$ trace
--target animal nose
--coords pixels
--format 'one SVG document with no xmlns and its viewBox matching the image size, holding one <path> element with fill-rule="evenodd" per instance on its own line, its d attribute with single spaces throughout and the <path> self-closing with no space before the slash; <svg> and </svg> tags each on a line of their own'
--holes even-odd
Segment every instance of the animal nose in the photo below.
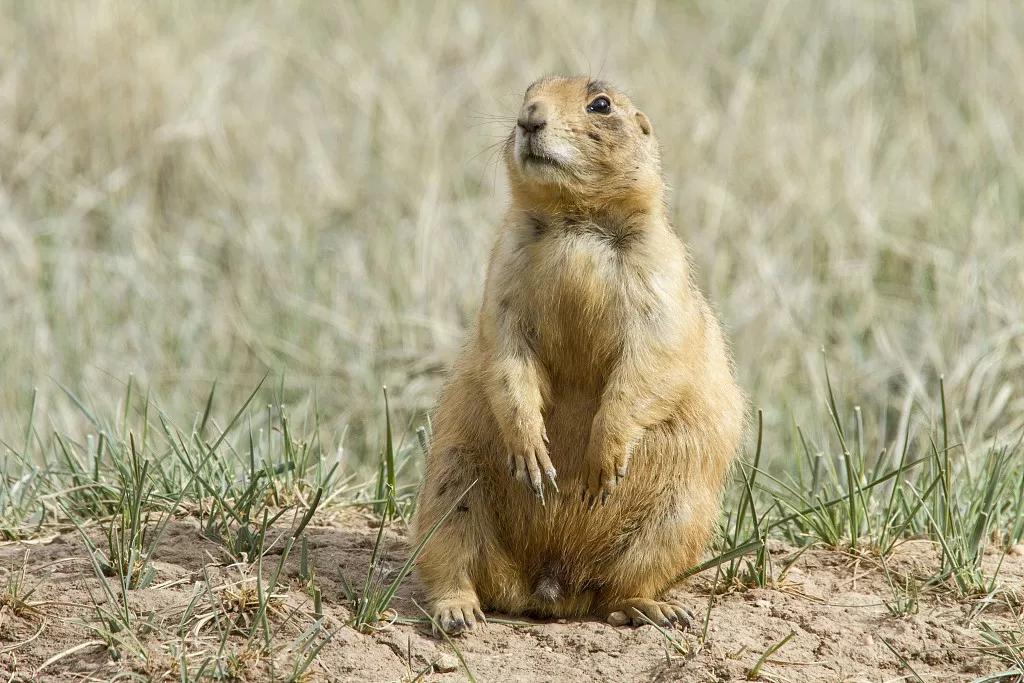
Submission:
<svg viewBox="0 0 1024 683">
<path fill-rule="evenodd" d="M 532 103 L 524 108 L 517 121 L 517 125 L 527 133 L 531 134 L 543 129 L 547 123 L 547 112 L 545 107 L 538 103 Z"/>
<path fill-rule="evenodd" d="M 517 122 L 519 127 L 523 129 L 526 132 L 531 134 L 543 129 L 546 125 L 546 120 L 532 117 L 525 119 L 519 119 Z"/>
</svg>

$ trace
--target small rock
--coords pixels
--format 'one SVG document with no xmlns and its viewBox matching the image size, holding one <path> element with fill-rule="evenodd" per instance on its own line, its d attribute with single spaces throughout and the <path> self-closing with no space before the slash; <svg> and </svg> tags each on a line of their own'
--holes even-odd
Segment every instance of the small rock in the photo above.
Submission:
<svg viewBox="0 0 1024 683">
<path fill-rule="evenodd" d="M 441 673 L 453 672 L 459 669 L 459 662 L 457 658 L 450 654 L 442 654 L 433 664 L 434 671 Z"/>
<path fill-rule="evenodd" d="M 867 633 L 863 633 L 860 638 L 860 645 L 868 647 L 873 645 L 873 637 Z"/>
<path fill-rule="evenodd" d="M 1020 556 L 1024 556 L 1024 543 L 1020 543 L 1011 547 L 1009 551 L 1009 555 Z"/>
<path fill-rule="evenodd" d="M 607 617 L 607 621 L 610 625 L 618 627 L 627 624 L 630 620 L 624 611 L 617 611 L 612 613 Z"/>
</svg>

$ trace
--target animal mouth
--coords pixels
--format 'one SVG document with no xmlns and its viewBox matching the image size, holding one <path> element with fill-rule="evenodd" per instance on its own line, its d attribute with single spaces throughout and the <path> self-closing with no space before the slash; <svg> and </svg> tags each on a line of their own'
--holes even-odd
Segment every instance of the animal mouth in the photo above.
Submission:
<svg viewBox="0 0 1024 683">
<path fill-rule="evenodd" d="M 522 162 L 524 166 L 530 166 L 559 167 L 562 165 L 560 161 L 546 153 L 542 144 L 531 136 L 523 147 L 522 154 Z"/>
<path fill-rule="evenodd" d="M 523 160 L 524 164 L 531 164 L 556 167 L 561 165 L 558 161 L 541 153 L 539 153 L 529 150 L 523 155 Z"/>
</svg>

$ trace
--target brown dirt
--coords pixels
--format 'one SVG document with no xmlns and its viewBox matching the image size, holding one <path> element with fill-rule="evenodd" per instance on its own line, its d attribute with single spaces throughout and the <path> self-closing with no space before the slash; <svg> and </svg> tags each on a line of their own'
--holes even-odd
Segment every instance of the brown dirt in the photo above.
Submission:
<svg viewBox="0 0 1024 683">
<path fill-rule="evenodd" d="M 699 632 L 674 635 L 694 652 L 686 657 L 675 652 L 655 627 L 615 628 L 596 620 L 511 624 L 492 622 L 484 629 L 455 642 L 478 681 L 569 681 L 602 680 L 714 681 L 743 680 L 763 652 L 791 632 L 796 635 L 764 664 L 761 679 L 792 682 L 915 680 L 885 643 L 899 652 L 925 681 L 966 681 L 1006 668 L 976 649 L 982 644 L 977 628 L 981 620 L 1005 626 L 1013 615 L 1005 603 L 990 603 L 978 617 L 981 601 L 956 601 L 948 591 L 932 590 L 922 596 L 918 615 L 891 617 L 882 602 L 893 597 L 875 559 L 815 548 L 803 553 L 773 589 L 734 590 L 714 599 L 706 643 L 699 645 Z M 34 611 L 17 613 L 8 605 L 0 608 L 0 670 L 8 680 L 109 680 L 119 672 L 133 671 L 157 680 L 176 680 L 177 674 L 170 648 L 176 643 L 196 650 L 217 646 L 210 621 L 196 630 L 194 616 L 185 639 L 176 639 L 177 625 L 205 574 L 220 596 L 231 596 L 242 574 L 215 544 L 201 536 L 195 519 L 173 521 L 156 556 L 157 579 L 152 587 L 130 592 L 130 604 L 153 623 L 153 631 L 139 638 L 151 655 L 149 664 L 128 655 L 114 662 L 101 644 L 89 645 L 65 655 L 36 673 L 50 658 L 97 637 L 86 624 L 96 623 L 91 597 L 103 599 L 76 531 L 29 543 L 12 543 L 0 548 L 0 563 L 8 576 L 26 564 Z M 366 635 L 343 625 L 323 649 L 312 670 L 315 680 L 397 681 L 414 679 L 424 669 L 424 680 L 465 680 L 464 671 L 434 672 L 429 666 L 443 657 L 451 664 L 452 646 L 433 638 L 424 623 L 396 623 Z M 339 571 L 354 585 L 361 585 L 376 532 L 371 521 L 351 511 L 308 531 L 328 625 L 339 628 L 348 618 Z M 292 558 L 273 619 L 279 630 L 275 642 L 285 646 L 312 624 L 312 602 L 295 578 L 298 563 Z M 892 571 L 932 574 L 937 558 L 929 542 L 905 542 L 888 561 Z M 709 604 L 710 577 L 697 577 L 672 595 L 703 619 Z M 393 607 L 406 619 L 422 616 L 414 602 L 422 594 L 414 575 L 404 585 Z M 1000 574 L 1006 588 L 1024 587 L 1024 551 L 1006 557 Z M 250 655 L 237 657 L 236 680 L 265 680 L 266 662 Z M 407 553 L 399 533 L 388 532 L 388 562 L 397 570 Z M 782 545 L 772 548 L 777 571 L 795 551 Z M 240 636 L 230 639 L 227 651 L 246 652 Z M 215 613 L 205 600 L 194 610 L 197 616 Z M 273 658 L 279 665 L 289 663 L 284 651 Z"/>
</svg>

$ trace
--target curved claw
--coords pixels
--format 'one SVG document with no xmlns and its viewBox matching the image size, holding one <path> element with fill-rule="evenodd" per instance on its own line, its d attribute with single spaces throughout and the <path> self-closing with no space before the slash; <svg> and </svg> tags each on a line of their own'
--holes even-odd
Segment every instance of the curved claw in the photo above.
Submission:
<svg viewBox="0 0 1024 683">
<path fill-rule="evenodd" d="M 479 606 L 469 602 L 451 602 L 442 604 L 435 608 L 432 621 L 432 630 L 435 636 L 441 636 L 441 632 L 450 635 L 458 635 L 476 629 L 477 623 L 486 624 L 486 620 Z"/>
<path fill-rule="evenodd" d="M 588 478 L 587 485 L 584 495 L 585 501 L 591 511 L 598 503 L 605 505 L 615 489 L 621 481 L 622 477 L 612 470 L 609 463 L 602 463 L 597 471 L 592 471 Z"/>
<path fill-rule="evenodd" d="M 553 466 L 547 469 L 546 473 L 548 480 L 554 489 L 557 494 L 559 491 L 556 480 L 557 472 Z"/>
<path fill-rule="evenodd" d="M 544 483 L 545 476 L 557 493 L 558 489 L 555 479 L 557 473 L 544 446 L 539 444 L 531 448 L 509 454 L 510 469 L 513 477 L 528 487 L 540 501 L 543 506 L 545 502 Z"/>
<path fill-rule="evenodd" d="M 614 626 L 641 626 L 653 623 L 663 628 L 678 628 L 687 629 L 692 628 L 694 621 L 693 613 L 687 608 L 675 602 L 664 602 L 648 599 L 639 598 L 625 601 L 617 606 L 620 608 L 608 613 L 607 622 Z"/>
</svg>

